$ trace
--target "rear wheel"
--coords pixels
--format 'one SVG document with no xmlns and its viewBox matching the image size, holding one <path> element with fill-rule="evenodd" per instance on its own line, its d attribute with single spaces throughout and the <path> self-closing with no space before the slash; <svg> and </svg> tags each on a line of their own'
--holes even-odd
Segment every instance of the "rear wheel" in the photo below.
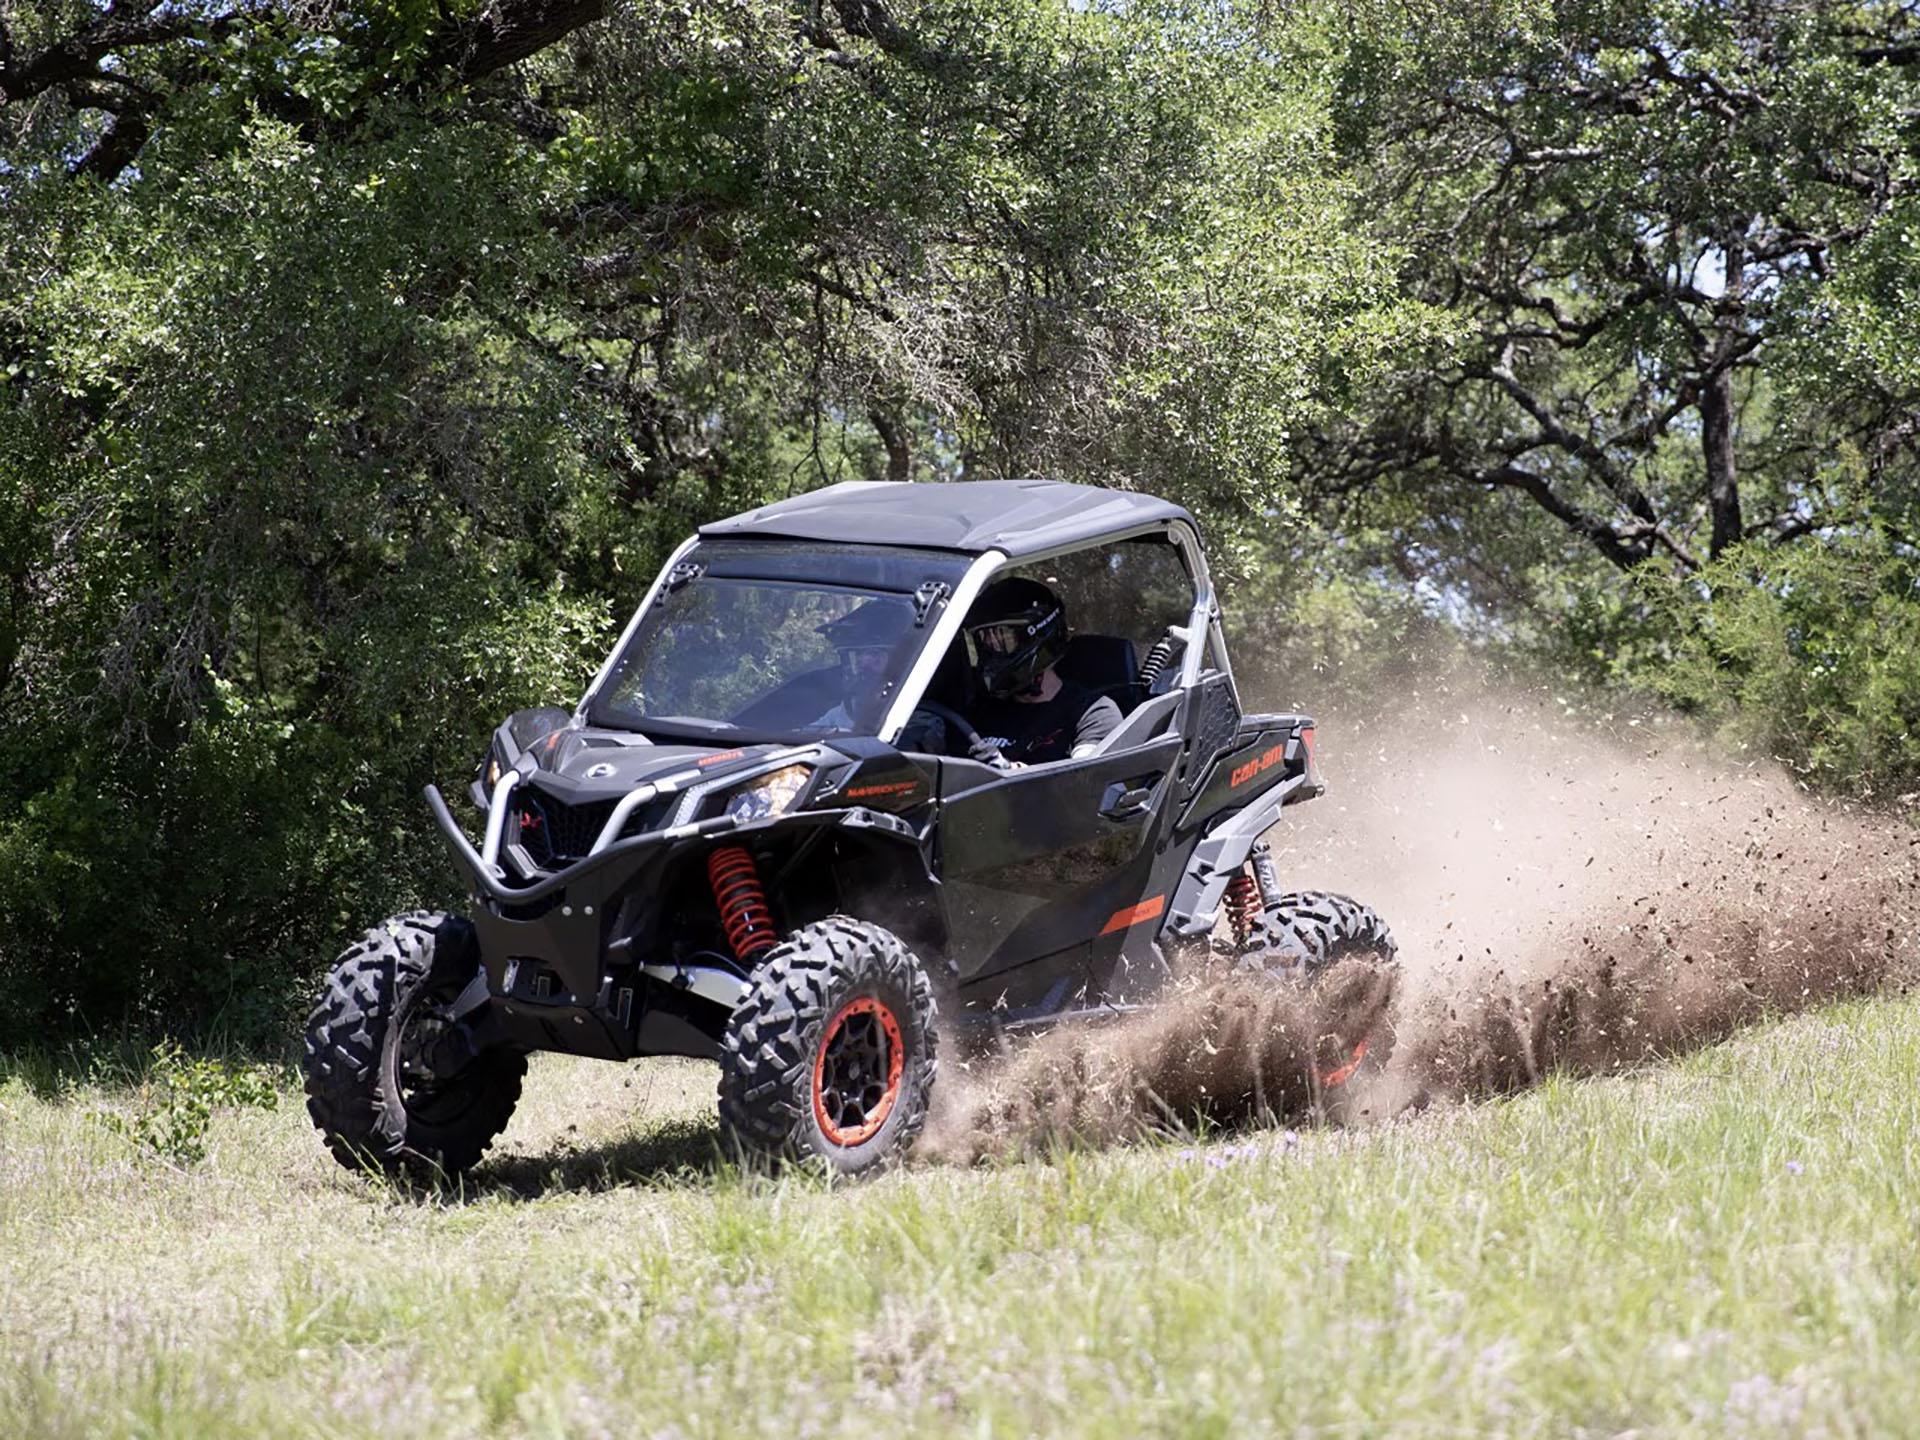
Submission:
<svg viewBox="0 0 1920 1440">
<path fill-rule="evenodd" d="M 854 1175 L 884 1164 L 904 1153 L 924 1126 L 936 1069 L 933 995 L 924 967 L 896 936 L 876 925 L 836 915 L 796 931 L 761 960 L 723 1038 L 719 1106 L 722 1126 L 740 1150 L 764 1157 L 818 1157 L 836 1172 Z"/>
<path fill-rule="evenodd" d="M 1263 906 L 1249 924 L 1246 940 L 1235 946 L 1236 968 L 1311 986 L 1317 999 L 1322 1031 L 1315 1043 L 1312 1078 L 1316 1094 L 1342 1119 L 1356 1113 L 1357 1080 L 1383 1071 L 1394 1046 L 1393 1008 L 1399 981 L 1397 948 L 1386 922 L 1368 906 L 1345 896 L 1323 892 L 1290 892 Z"/>
<path fill-rule="evenodd" d="M 444 1050 L 461 1042 L 451 1019 L 451 1004 L 479 971 L 479 956 L 470 922 L 436 912 L 413 912 L 385 922 L 339 958 L 306 1027 L 304 1068 L 309 1113 L 336 1159 L 346 1166 L 428 1179 L 470 1169 L 505 1126 L 517 1103 L 526 1066 L 524 1053 L 502 1049 L 486 1050 L 447 1075 Z"/>
</svg>

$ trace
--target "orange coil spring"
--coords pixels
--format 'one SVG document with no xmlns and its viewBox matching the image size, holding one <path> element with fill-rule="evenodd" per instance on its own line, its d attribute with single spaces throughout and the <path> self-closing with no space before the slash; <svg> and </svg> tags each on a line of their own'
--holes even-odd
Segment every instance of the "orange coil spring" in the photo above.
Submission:
<svg viewBox="0 0 1920 1440">
<path fill-rule="evenodd" d="M 716 849 L 708 858 L 707 871 L 728 943 L 738 960 L 750 962 L 777 944 L 771 911 L 753 859 L 742 847 L 732 846 Z"/>
<path fill-rule="evenodd" d="M 1262 908 L 1262 897 L 1255 879 L 1244 869 L 1228 883 L 1225 899 L 1229 922 L 1237 944 L 1245 944 L 1251 932 L 1252 927 Z"/>
</svg>

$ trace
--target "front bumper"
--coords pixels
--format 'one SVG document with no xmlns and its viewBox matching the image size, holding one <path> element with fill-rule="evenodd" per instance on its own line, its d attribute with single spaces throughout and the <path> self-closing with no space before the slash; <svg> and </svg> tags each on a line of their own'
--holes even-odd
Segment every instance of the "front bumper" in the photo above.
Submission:
<svg viewBox="0 0 1920 1440">
<path fill-rule="evenodd" d="M 497 1018 L 509 1038 L 528 1047 L 615 1058 L 644 1054 L 716 1055 L 708 1020 L 724 1020 L 726 988 L 703 983 L 697 970 L 668 962 L 654 947 L 674 892 L 668 879 L 719 841 L 747 838 L 774 827 L 794 830 L 826 827 L 878 830 L 912 842 L 917 833 L 897 816 L 861 808 L 801 812 L 745 823 L 722 817 L 628 838 L 535 883 L 515 887 L 488 866 L 451 813 L 437 786 L 424 789 L 428 806 L 473 894 L 472 921 Z"/>
</svg>

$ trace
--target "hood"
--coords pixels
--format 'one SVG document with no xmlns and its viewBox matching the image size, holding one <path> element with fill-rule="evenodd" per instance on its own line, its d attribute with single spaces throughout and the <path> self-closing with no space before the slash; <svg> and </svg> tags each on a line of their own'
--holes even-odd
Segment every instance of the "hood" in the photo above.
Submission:
<svg viewBox="0 0 1920 1440">
<path fill-rule="evenodd" d="M 574 804 L 618 799 L 640 784 L 683 776 L 676 790 L 747 765 L 780 747 L 765 745 L 724 749 L 688 744 L 653 744 L 630 732 L 591 728 L 563 730 L 532 746 L 536 767 L 533 784 Z"/>
</svg>

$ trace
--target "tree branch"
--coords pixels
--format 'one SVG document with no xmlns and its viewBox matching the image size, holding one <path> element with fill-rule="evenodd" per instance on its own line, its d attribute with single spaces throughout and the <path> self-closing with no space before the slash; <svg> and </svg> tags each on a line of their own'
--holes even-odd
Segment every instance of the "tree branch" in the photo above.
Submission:
<svg viewBox="0 0 1920 1440">
<path fill-rule="evenodd" d="M 847 34 L 871 41 L 885 54 L 924 74 L 937 76 L 956 68 L 963 58 L 954 51 L 930 48 L 896 20 L 882 0 L 833 0 L 833 6 Z"/>
<path fill-rule="evenodd" d="M 131 19 L 120 17 L 112 6 L 90 25 L 14 65 L 10 40 L 0 73 L 0 104 L 27 99 L 48 89 L 81 80 L 107 83 L 124 78 L 99 70 L 100 63 L 107 55 L 152 47 L 195 36 L 218 39 L 232 32 L 245 17 L 235 10 L 204 20 L 194 16 L 157 14 Z"/>
<path fill-rule="evenodd" d="M 435 69 L 444 69 L 455 83 L 472 82 L 527 58 L 582 27 L 606 16 L 609 0 L 493 0 L 474 22 L 453 30 L 441 44 L 430 50 L 422 72 L 424 77 Z"/>
<path fill-rule="evenodd" d="M 144 107 L 128 109 L 114 116 L 87 152 L 70 167 L 69 174 L 74 177 L 88 176 L 109 185 L 131 164 L 150 136 L 152 129 L 151 112 Z"/>
</svg>

